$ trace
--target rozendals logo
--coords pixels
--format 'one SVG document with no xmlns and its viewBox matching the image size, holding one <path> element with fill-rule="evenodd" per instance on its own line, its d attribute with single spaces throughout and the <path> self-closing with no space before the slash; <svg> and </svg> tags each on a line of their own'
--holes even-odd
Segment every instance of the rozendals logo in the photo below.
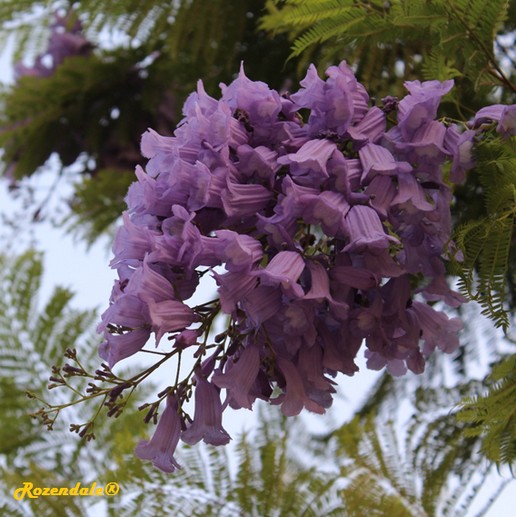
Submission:
<svg viewBox="0 0 516 517">
<path fill-rule="evenodd" d="M 97 483 L 95 482 L 88 486 L 81 486 L 81 482 L 77 482 L 75 486 L 71 487 L 35 487 L 32 482 L 24 482 L 22 487 L 15 489 L 13 495 L 14 499 L 20 501 L 27 497 L 32 499 L 36 499 L 40 497 L 51 496 L 112 496 L 117 495 L 120 489 L 118 483 L 114 482 L 110 482 L 103 486 L 97 486 Z"/>
</svg>

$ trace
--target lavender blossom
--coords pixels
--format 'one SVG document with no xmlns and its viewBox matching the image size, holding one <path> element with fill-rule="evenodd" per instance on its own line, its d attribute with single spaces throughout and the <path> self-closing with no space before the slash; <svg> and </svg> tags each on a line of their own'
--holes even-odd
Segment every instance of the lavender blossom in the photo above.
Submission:
<svg viewBox="0 0 516 517">
<path fill-rule="evenodd" d="M 442 96 L 449 92 L 453 86 L 453 80 L 449 80 L 441 82 L 435 80 L 421 83 L 420 81 L 407 81 L 404 84 L 410 94 L 400 101 L 398 105 L 398 116 L 399 128 L 404 138 L 409 140 L 414 133 L 423 125 L 434 120 L 436 116 L 438 107 Z"/>
<path fill-rule="evenodd" d="M 474 161 L 472 152 L 474 141 L 475 131 L 467 130 L 461 133 L 458 129 L 458 126 L 454 124 L 448 128 L 445 136 L 444 145 L 453 158 L 452 167 L 450 173 L 450 179 L 456 184 L 460 184 L 464 182 L 466 176 L 466 172 L 474 167 Z"/>
<path fill-rule="evenodd" d="M 384 228 L 378 215 L 374 209 L 366 206 L 358 205 L 354 205 L 349 211 L 346 218 L 346 221 L 349 234 L 349 244 L 345 246 L 343 251 L 355 252 L 367 249 L 373 253 L 377 250 L 384 250 L 389 247 L 389 243 L 399 243 L 398 239 L 386 233 Z"/>
<path fill-rule="evenodd" d="M 32 67 L 28 67 L 19 62 L 14 65 L 15 78 L 18 80 L 23 77 L 27 76 L 32 77 L 50 77 L 66 58 L 77 56 L 85 56 L 90 55 L 94 45 L 84 37 L 82 33 L 82 25 L 79 20 L 74 19 L 75 14 L 71 11 L 64 16 L 60 16 L 56 13 L 55 20 L 51 27 L 51 33 L 46 51 L 36 56 L 35 62 Z"/>
<path fill-rule="evenodd" d="M 154 465 L 163 471 L 170 473 L 182 467 L 177 462 L 173 455 L 177 447 L 181 432 L 181 419 L 179 415 L 179 403 L 177 397 L 173 395 L 168 395 L 166 406 L 161 416 L 154 434 L 150 441 L 145 440 L 141 440 L 135 448 L 135 453 L 140 459 L 151 460 Z"/>
<path fill-rule="evenodd" d="M 193 423 L 187 430 L 182 433 L 181 438 L 184 442 L 192 445 L 202 440 L 211 445 L 225 445 L 230 441 L 230 437 L 226 431 L 222 428 L 222 405 L 220 401 L 219 390 L 199 374 L 196 378 L 195 403 L 195 411 Z"/>
<path fill-rule="evenodd" d="M 497 122 L 496 131 L 506 138 L 510 136 L 516 135 L 516 105 L 505 105 L 497 104 L 480 109 L 475 115 L 473 119 L 469 124 L 472 128 L 476 129 L 482 126 L 482 124 L 488 124 L 493 122 Z"/>
<path fill-rule="evenodd" d="M 258 374 L 260 362 L 259 351 L 255 346 L 248 345 L 243 351 L 237 361 L 233 361 L 227 365 L 224 373 L 216 371 L 212 378 L 215 385 L 221 388 L 227 388 L 232 407 L 237 407 L 251 409 L 253 401 L 250 392 L 251 388 L 255 381 Z"/>
</svg>

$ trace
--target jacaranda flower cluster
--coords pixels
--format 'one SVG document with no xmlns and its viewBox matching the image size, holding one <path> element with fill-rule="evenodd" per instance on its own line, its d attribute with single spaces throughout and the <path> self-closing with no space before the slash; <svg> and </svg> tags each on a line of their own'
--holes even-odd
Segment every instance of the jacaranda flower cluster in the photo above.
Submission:
<svg viewBox="0 0 516 517">
<path fill-rule="evenodd" d="M 172 352 L 193 351 L 196 364 L 188 378 L 178 381 L 161 395 L 165 407 L 152 440 L 139 443 L 136 453 L 168 473 L 179 467 L 173 455 L 179 440 L 224 445 L 231 439 L 222 426 L 222 412 L 227 406 L 250 409 L 257 398 L 279 405 L 286 416 L 296 415 L 304 408 L 320 414 L 331 405 L 337 372 L 352 376 L 358 369 L 354 360 L 363 343 L 369 369 L 387 368 L 393 375 L 424 371 L 425 359 L 437 348 L 448 354 L 456 349 L 462 323 L 431 306 L 439 300 L 455 308 L 465 300 L 448 287 L 445 277 L 445 258 L 458 255 L 451 240 L 450 182 L 460 183 L 473 163 L 471 152 L 475 130 L 436 120 L 440 99 L 452 89 L 453 81 L 406 82 L 408 93 L 401 101 L 389 96 L 376 106 L 345 62 L 329 68 L 323 81 L 311 65 L 298 93 L 284 95 L 246 77 L 243 70 L 230 86 L 223 85 L 220 101 L 207 95 L 201 82 L 184 104 L 184 118 L 171 137 L 161 136 L 151 129 L 142 136 L 142 154 L 149 159 L 145 170 L 139 167 L 126 199 L 128 208 L 115 241 L 112 265 L 120 275 L 99 329 L 106 337 L 99 354 L 111 366 L 141 350 L 153 333 L 157 344 L 167 334 Z M 216 278 L 218 299 L 193 307 L 188 302 L 206 273 Z M 215 337 L 207 337 L 216 315 L 227 314 L 227 330 Z M 191 398 L 195 404 L 193 418 L 183 408 Z M 451 164 L 446 182 L 443 176 L 445 163 Z"/>
<path fill-rule="evenodd" d="M 56 12 L 54 22 L 51 26 L 51 32 L 46 51 L 36 56 L 35 62 L 32 67 L 28 67 L 20 62 L 14 65 L 16 80 L 26 76 L 39 78 L 52 76 L 55 71 L 68 57 L 81 56 L 87 56 L 91 54 L 93 48 L 93 44 L 83 36 L 82 25 L 75 15 L 73 11 L 70 10 L 62 16 Z"/>
</svg>

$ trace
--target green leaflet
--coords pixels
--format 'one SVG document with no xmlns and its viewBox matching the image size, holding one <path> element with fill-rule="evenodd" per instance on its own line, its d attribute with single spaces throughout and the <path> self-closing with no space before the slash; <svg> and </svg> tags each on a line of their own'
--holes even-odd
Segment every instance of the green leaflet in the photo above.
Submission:
<svg viewBox="0 0 516 517">
<path fill-rule="evenodd" d="M 476 147 L 476 168 L 470 174 L 474 175 L 480 189 L 484 196 L 484 216 L 465 222 L 457 228 L 454 238 L 458 246 L 464 253 L 464 262 L 454 262 L 455 271 L 459 274 L 459 288 L 463 294 L 479 302 L 484 309 L 483 313 L 492 318 L 496 326 L 506 329 L 509 325 L 509 317 L 507 305 L 514 306 L 514 265 L 515 243 L 513 238 L 516 219 L 516 141 L 514 137 L 505 141 L 497 137 L 488 137 Z"/>
<path fill-rule="evenodd" d="M 471 424 L 466 431 L 466 436 L 482 438 L 482 450 L 488 459 L 499 465 L 507 464 L 512 468 L 516 459 L 516 409 L 514 403 L 516 395 L 516 353 L 502 359 L 495 365 L 487 379 L 487 391 L 482 395 L 472 396 L 465 398 L 460 402 L 457 417 L 459 421 Z"/>
<path fill-rule="evenodd" d="M 96 0 L 86 0 L 74 5 L 76 12 L 86 17 L 87 37 L 97 39 L 100 32 L 107 30 L 123 35 L 130 41 L 147 41 L 151 44 L 156 44 L 164 33 L 171 47 L 177 46 L 185 34 L 170 29 L 176 19 L 188 16 L 191 23 L 192 32 L 189 36 L 193 45 L 202 48 L 202 57 L 212 59 L 214 53 L 220 50 L 198 42 L 204 42 L 206 37 L 220 41 L 224 33 L 239 30 L 238 24 L 230 24 L 233 15 L 238 11 L 246 9 L 246 2 L 229 3 L 219 0 L 210 3 L 210 9 L 199 9 L 200 1 L 178 1 L 168 0 L 157 3 L 153 0 L 128 0 L 108 3 Z M 14 37 L 17 50 L 17 58 L 27 54 L 34 54 L 36 48 L 40 48 L 45 40 L 56 7 L 54 2 L 42 2 L 38 0 L 5 0 L 0 4 L 0 33 L 5 39 L 6 33 Z M 35 13 L 30 19 L 32 23 L 27 23 L 27 13 Z"/>
</svg>

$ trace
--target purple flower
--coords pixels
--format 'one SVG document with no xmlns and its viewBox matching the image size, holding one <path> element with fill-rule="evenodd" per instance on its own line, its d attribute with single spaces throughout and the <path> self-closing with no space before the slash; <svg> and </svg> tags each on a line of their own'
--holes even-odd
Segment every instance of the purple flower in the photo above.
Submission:
<svg viewBox="0 0 516 517">
<path fill-rule="evenodd" d="M 233 110 L 241 110 L 248 116 L 251 126 L 259 124 L 270 124 L 275 121 L 282 108 L 281 100 L 279 94 L 275 91 L 270 89 L 265 83 L 258 81 L 252 81 L 246 77 L 242 63 L 238 78 L 228 86 L 221 84 L 222 94 L 222 100 Z"/>
<path fill-rule="evenodd" d="M 322 366 L 331 374 L 339 372 L 352 376 L 358 371 L 358 366 L 355 364 L 354 360 L 362 342 L 362 338 L 351 334 L 347 325 L 340 322 L 338 323 L 329 319 L 325 324 L 321 324 L 318 330 L 318 338 L 323 349 Z"/>
<path fill-rule="evenodd" d="M 379 281 L 375 273 L 366 269 L 351 266 L 337 265 L 331 269 L 331 279 L 337 283 L 349 286 L 357 289 L 368 290 L 377 286 Z"/>
<path fill-rule="evenodd" d="M 281 309 L 282 303 L 282 293 L 278 290 L 276 286 L 268 286 L 260 285 L 248 293 L 243 299 L 241 304 L 249 320 L 248 322 L 249 326 L 253 326 L 259 328 L 263 323 L 276 314 Z"/>
<path fill-rule="evenodd" d="M 344 135 L 350 125 L 359 121 L 364 117 L 367 111 L 368 94 L 365 89 L 356 79 L 351 68 L 343 61 L 339 66 L 330 67 L 327 71 L 328 80 L 325 82 L 318 78 L 315 68 L 311 65 L 305 78 L 301 83 L 303 89 L 291 96 L 292 101 L 301 107 L 311 109 L 309 120 L 310 134 L 316 136 L 322 132 L 333 131 L 340 135 Z"/>
<path fill-rule="evenodd" d="M 161 229 L 162 233 L 154 238 L 153 246 L 154 248 L 148 257 L 148 261 L 172 264 L 179 266 L 187 265 L 188 270 L 192 271 L 197 265 L 203 251 L 201 234 L 197 226 L 192 222 L 195 217 L 195 213 L 191 213 L 179 205 L 172 205 L 172 216 L 163 220 L 161 224 Z"/>
<path fill-rule="evenodd" d="M 226 188 L 222 191 L 221 196 L 223 206 L 225 212 L 228 217 L 241 217 L 253 215 L 264 209 L 272 198 L 272 192 L 262 185 L 256 184 L 245 184 L 235 183 L 228 178 Z"/>
<path fill-rule="evenodd" d="M 144 302 L 136 296 L 121 291 L 119 295 L 102 315 L 102 320 L 97 329 L 99 332 L 105 330 L 108 325 L 118 326 L 127 329 L 133 329 L 143 327 L 147 325 L 149 321 L 149 316 Z"/>
<path fill-rule="evenodd" d="M 260 355 L 258 349 L 252 345 L 247 345 L 237 360 L 233 360 L 227 363 L 224 373 L 220 372 L 215 372 L 212 377 L 212 383 L 219 387 L 227 389 L 231 406 L 235 408 L 242 408 L 251 409 L 254 398 L 250 393 L 252 387 L 256 380 L 260 364 Z"/>
<path fill-rule="evenodd" d="M 198 316 L 185 304 L 179 301 L 173 300 L 166 300 L 158 302 L 150 300 L 148 306 L 149 313 L 152 324 L 152 329 L 156 334 L 156 346 L 165 333 L 181 330 L 198 320 Z"/>
<path fill-rule="evenodd" d="M 508 106 L 505 106 L 502 111 L 499 122 L 496 129 L 502 136 L 507 138 L 510 136 L 516 135 L 516 105 L 512 105 Z"/>
<path fill-rule="evenodd" d="M 376 143 L 384 134 L 386 127 L 386 117 L 384 111 L 377 107 L 372 107 L 360 121 L 355 125 L 348 128 L 347 132 L 356 144 L 362 145 L 368 143 Z"/>
<path fill-rule="evenodd" d="M 140 300 L 147 303 L 150 301 L 162 301 L 174 298 L 172 285 L 161 275 L 151 268 L 148 257 L 146 257 L 141 266 L 135 269 L 125 289 L 125 293 L 137 295 Z"/>
<path fill-rule="evenodd" d="M 246 142 L 247 138 L 246 132 L 240 125 L 237 120 L 233 118 L 231 109 L 227 104 L 219 102 L 207 95 L 201 81 L 199 81 L 197 92 L 190 95 L 185 103 L 183 110 L 185 117 L 179 124 L 175 134 L 179 141 L 179 155 L 191 163 L 198 159 L 208 165 L 205 160 L 209 157 L 212 159 L 220 156 L 219 153 L 226 153 L 228 145 L 238 146 Z"/>
<path fill-rule="evenodd" d="M 413 309 L 417 317 L 422 329 L 422 338 L 426 342 L 423 350 L 425 354 L 429 355 L 436 347 L 447 353 L 452 353 L 459 346 L 459 342 L 457 332 L 462 329 L 464 325 L 459 318 L 450 318 L 442 312 L 437 311 L 428 305 L 418 302 L 413 302 Z"/>
<path fill-rule="evenodd" d="M 231 314 L 235 310 L 238 303 L 253 291 L 258 282 L 257 278 L 246 272 L 228 272 L 224 274 L 213 272 L 213 275 L 219 287 L 219 293 L 222 311 L 227 314 Z"/>
<path fill-rule="evenodd" d="M 302 257 L 298 253 L 290 251 L 280 251 L 269 263 L 265 269 L 257 271 L 257 275 L 260 279 L 262 286 L 280 286 L 285 294 L 291 295 L 295 297 L 301 297 L 304 293 L 301 286 L 297 282 L 301 274 L 305 267 L 305 263 Z"/>
<path fill-rule="evenodd" d="M 350 208 L 349 204 L 345 196 L 337 192 L 329 191 L 325 191 L 317 195 L 307 195 L 302 199 L 307 206 L 304 216 L 306 222 L 312 224 L 320 224 L 325 234 L 329 236 L 338 236 L 343 237 L 346 233 L 346 225 L 345 218 Z"/>
<path fill-rule="evenodd" d="M 446 157 L 447 152 L 444 146 L 444 140 L 446 132 L 446 128 L 441 122 L 435 121 L 431 121 L 421 125 L 413 134 L 409 143 L 398 145 L 398 149 L 404 153 L 408 160 L 412 163 L 424 163 L 425 166 L 443 163 Z"/>
<path fill-rule="evenodd" d="M 274 404 L 281 404 L 281 409 L 284 415 L 289 416 L 294 416 L 300 413 L 304 407 L 310 411 L 321 414 L 325 412 L 325 408 L 311 398 L 307 395 L 301 374 L 293 363 L 287 359 L 279 356 L 277 362 L 279 368 L 284 377 L 285 381 L 284 393 L 271 401 Z"/>
<path fill-rule="evenodd" d="M 141 152 L 144 157 L 149 159 L 146 168 L 147 173 L 154 177 L 163 172 L 179 158 L 179 150 L 176 144 L 178 139 L 175 137 L 163 136 L 159 134 L 150 127 L 143 134 L 141 138 Z"/>
<path fill-rule="evenodd" d="M 282 183 L 282 189 L 283 195 L 279 196 L 279 200 L 275 210 L 277 217 L 269 219 L 270 223 L 283 222 L 285 227 L 290 227 L 291 223 L 295 225 L 295 220 L 304 214 L 309 206 L 314 197 L 320 194 L 319 190 L 315 188 L 300 186 L 290 177 L 286 177 Z"/>
<path fill-rule="evenodd" d="M 97 328 L 97 332 L 104 332 L 105 339 L 101 345 L 99 351 L 100 357 L 107 361 L 111 368 L 119 361 L 136 353 L 145 345 L 150 335 L 150 318 L 146 304 L 134 295 L 121 293 L 117 298 L 102 315 L 102 321 Z"/>
<path fill-rule="evenodd" d="M 437 114 L 437 110 L 442 96 L 449 92 L 453 86 L 453 80 L 449 80 L 442 82 L 434 80 L 421 83 L 420 81 L 407 81 L 404 84 L 410 94 L 400 101 L 398 105 L 398 123 L 401 133 L 408 142 L 414 134 L 422 125 L 434 120 Z"/>
<path fill-rule="evenodd" d="M 372 178 L 378 174 L 385 175 L 391 175 L 410 172 L 412 168 L 408 162 L 397 162 L 391 153 L 385 148 L 379 145 L 373 144 L 367 144 L 359 150 L 360 159 L 363 169 L 363 173 L 361 179 L 362 183 L 368 183 Z"/>
<path fill-rule="evenodd" d="M 186 443 L 192 445 L 202 440 L 206 443 L 213 445 L 223 445 L 228 444 L 231 438 L 222 426 L 222 406 L 219 395 L 219 389 L 209 382 L 201 375 L 196 375 L 195 402 L 195 410 L 193 422 L 186 431 L 182 432 L 181 439 Z"/>
<path fill-rule="evenodd" d="M 151 332 L 150 327 L 130 330 L 120 334 L 108 334 L 105 341 L 99 346 L 99 356 L 108 363 L 109 367 L 113 368 L 115 364 L 124 359 L 133 355 L 142 349 L 150 337 Z"/>
<path fill-rule="evenodd" d="M 505 105 L 497 104 L 480 109 L 475 115 L 474 119 L 468 124 L 474 129 L 481 127 L 484 124 L 494 122 L 498 122 L 496 129 L 496 131 L 506 138 L 510 136 L 516 135 L 516 105 Z"/>
<path fill-rule="evenodd" d="M 261 243 L 255 239 L 249 236 L 239 234 L 230 230 L 220 230 L 215 232 L 217 239 L 216 238 L 217 255 L 225 265 L 228 271 L 249 271 L 253 265 L 260 261 L 263 255 L 263 251 Z"/>
<path fill-rule="evenodd" d="M 367 360 L 366 363 L 368 368 L 374 370 L 380 370 L 385 367 L 386 367 L 389 373 L 394 376 L 397 377 L 405 375 L 407 371 L 407 368 L 404 360 L 395 358 L 389 359 L 377 352 L 372 351 L 367 349 L 364 354 Z"/>
<path fill-rule="evenodd" d="M 281 309 L 282 329 L 287 337 L 286 343 L 287 349 L 289 353 L 294 354 L 298 351 L 301 346 L 306 345 L 310 347 L 314 345 L 317 335 L 313 310 L 313 304 L 299 301 L 287 305 L 278 309 L 275 314 L 279 314 Z"/>
<path fill-rule="evenodd" d="M 291 174 L 295 181 L 302 185 L 316 186 L 328 178 L 327 163 L 337 148 L 334 143 L 326 140 L 308 140 L 298 151 L 279 158 L 278 163 L 282 165 L 290 165 Z"/>
<path fill-rule="evenodd" d="M 161 416 L 153 436 L 150 441 L 145 440 L 141 440 L 135 448 L 135 453 L 140 459 L 151 460 L 156 467 L 165 472 L 170 473 L 181 468 L 173 456 L 178 444 L 181 432 L 182 422 L 179 413 L 179 403 L 177 397 L 170 394 L 167 398 L 166 406 Z"/>
<path fill-rule="evenodd" d="M 390 210 L 392 206 L 392 202 L 396 195 L 396 189 L 392 178 L 388 176 L 376 175 L 367 186 L 365 192 L 369 199 L 369 205 L 377 212 L 381 219 L 387 219 Z"/>
<path fill-rule="evenodd" d="M 330 282 L 326 268 L 319 262 L 312 260 L 307 263 L 308 270 L 310 271 L 310 290 L 305 294 L 304 299 L 309 300 L 313 299 L 318 300 L 331 299 L 330 290 Z"/>
<path fill-rule="evenodd" d="M 391 243 L 399 243 L 398 239 L 390 235 L 386 234 L 385 230 L 375 210 L 367 206 L 355 205 L 348 212 L 346 219 L 350 242 L 345 246 L 344 251 L 353 252 L 361 251 L 366 249 L 374 253 L 388 248 Z"/>
<path fill-rule="evenodd" d="M 52 59 L 52 68 L 57 68 L 66 58 L 74 56 L 84 56 L 90 54 L 93 47 L 92 43 L 79 33 L 80 29 L 76 33 L 57 30 L 53 32 L 50 38 L 48 48 L 48 52 Z"/>
<path fill-rule="evenodd" d="M 186 329 L 181 332 L 174 337 L 175 342 L 174 347 L 182 349 L 192 346 L 197 343 L 197 339 L 202 335 L 202 331 L 199 329 Z"/>
<path fill-rule="evenodd" d="M 115 257 L 110 263 L 110 267 L 115 268 L 123 264 L 137 267 L 143 260 L 147 253 L 151 252 L 153 238 L 159 234 L 148 228 L 137 225 L 132 222 L 128 212 L 122 213 L 123 225 L 118 229 L 113 246 L 113 252 Z"/>
<path fill-rule="evenodd" d="M 320 78 L 314 65 L 312 63 L 308 69 L 305 78 L 299 83 L 302 87 L 299 92 L 292 94 L 291 99 L 299 106 L 306 107 L 312 110 L 322 110 L 325 104 L 325 82 Z"/>
<path fill-rule="evenodd" d="M 346 158 L 341 154 L 336 154 L 333 155 L 331 162 L 331 174 L 335 177 L 334 184 L 334 189 L 339 192 L 345 193 L 351 202 L 358 195 L 361 188 L 361 180 L 363 169 L 359 159 L 352 159 Z"/>
<path fill-rule="evenodd" d="M 429 202 L 426 198 L 426 194 L 423 188 L 417 180 L 415 176 L 411 174 L 400 174 L 398 177 L 398 193 L 391 202 L 392 205 L 403 205 L 403 208 L 411 213 L 418 213 L 432 211 L 435 209 L 434 205 Z"/>
<path fill-rule="evenodd" d="M 16 80 L 25 76 L 38 77 L 50 77 L 66 58 L 77 56 L 88 56 L 91 52 L 93 48 L 93 44 L 82 35 L 82 25 L 77 19 L 71 23 L 75 17 L 74 11 L 70 11 L 64 16 L 60 16 L 56 14 L 55 21 L 52 25 L 52 29 L 46 52 L 37 56 L 33 67 L 28 67 L 20 63 L 16 63 L 14 67 Z"/>
<path fill-rule="evenodd" d="M 258 146 L 254 148 L 247 144 L 244 144 L 238 147 L 237 152 L 239 160 L 238 165 L 238 171 L 245 178 L 254 178 L 266 181 L 268 187 L 272 187 L 275 179 L 275 174 L 281 166 L 277 159 L 278 153 L 275 151 L 264 146 Z"/>
<path fill-rule="evenodd" d="M 459 133 L 457 125 L 452 125 L 447 129 L 444 143 L 445 147 L 452 156 L 453 160 L 450 175 L 451 181 L 456 184 L 460 184 L 464 182 L 466 172 L 474 167 L 475 164 L 472 151 L 474 142 L 475 131 L 469 130 Z"/>
<path fill-rule="evenodd" d="M 335 129 L 338 134 L 344 134 L 349 125 L 357 122 L 363 118 L 367 112 L 369 97 L 365 89 L 356 79 L 352 70 L 345 62 L 341 62 L 339 66 L 332 66 L 327 69 L 326 74 L 329 78 L 326 84 L 325 98 L 328 129 Z"/>
</svg>

